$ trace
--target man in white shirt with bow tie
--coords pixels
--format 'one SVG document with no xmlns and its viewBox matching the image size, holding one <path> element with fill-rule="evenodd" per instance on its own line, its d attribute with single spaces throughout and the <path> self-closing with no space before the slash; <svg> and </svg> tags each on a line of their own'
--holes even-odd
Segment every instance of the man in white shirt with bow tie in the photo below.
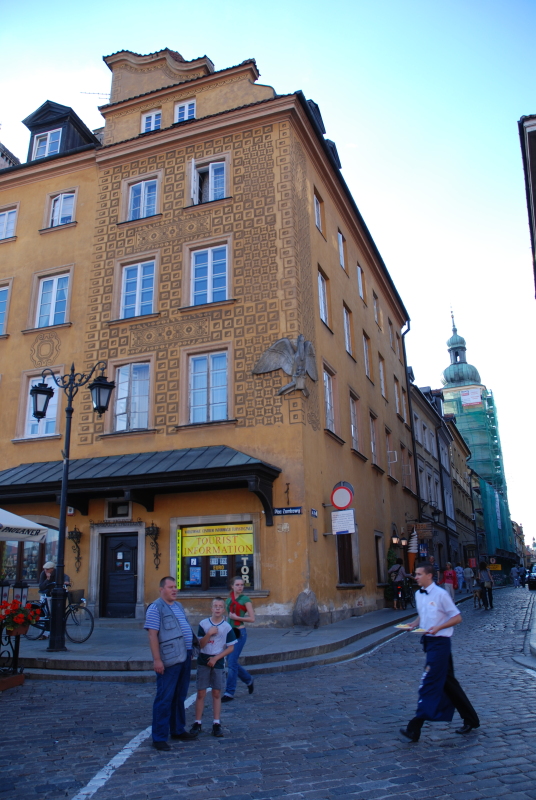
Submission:
<svg viewBox="0 0 536 800">
<path fill-rule="evenodd" d="M 411 624 L 411 629 L 419 626 L 426 631 L 421 640 L 426 656 L 426 664 L 419 688 L 419 699 L 416 713 L 405 728 L 399 731 L 409 741 L 415 742 L 419 740 L 422 727 L 425 721 L 452 721 L 455 709 L 459 712 L 464 724 L 455 733 L 466 734 L 480 725 L 478 715 L 455 677 L 451 652 L 451 639 L 454 626 L 460 623 L 462 619 L 456 606 L 446 591 L 433 582 L 434 567 L 430 564 L 422 564 L 417 567 L 415 576 L 420 588 L 416 593 L 417 610 L 419 615 L 415 622 Z"/>
</svg>

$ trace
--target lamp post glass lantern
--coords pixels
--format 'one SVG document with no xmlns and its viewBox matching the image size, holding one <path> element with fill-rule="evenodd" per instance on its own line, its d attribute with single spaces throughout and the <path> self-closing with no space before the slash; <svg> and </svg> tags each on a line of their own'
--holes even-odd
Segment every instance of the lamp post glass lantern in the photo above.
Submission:
<svg viewBox="0 0 536 800">
<path fill-rule="evenodd" d="M 67 395 L 65 436 L 60 503 L 57 560 L 55 578 L 55 586 L 51 593 L 51 614 L 49 643 L 46 651 L 66 651 L 65 642 L 64 619 L 66 596 L 64 585 L 64 565 L 70 445 L 72 416 L 74 410 L 72 402 L 81 387 L 89 383 L 97 369 L 101 372 L 89 385 L 94 410 L 100 418 L 107 410 L 115 383 L 107 380 L 104 374 L 106 363 L 101 361 L 94 365 L 88 374 L 75 372 L 74 362 L 71 366 L 70 373 L 62 376 L 57 375 L 49 368 L 45 368 L 42 373 L 43 382 L 33 387 L 30 393 L 33 401 L 33 416 L 37 419 L 45 418 L 49 401 L 54 393 L 54 389 L 46 384 L 45 380 L 47 376 Z"/>
</svg>

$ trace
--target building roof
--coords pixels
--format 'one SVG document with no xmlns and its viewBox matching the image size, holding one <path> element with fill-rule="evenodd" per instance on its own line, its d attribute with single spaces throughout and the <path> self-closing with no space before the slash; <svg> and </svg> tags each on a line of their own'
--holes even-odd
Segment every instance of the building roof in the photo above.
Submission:
<svg viewBox="0 0 536 800">
<path fill-rule="evenodd" d="M 6 156 L 8 160 L 13 161 L 13 164 L 16 165 L 20 164 L 20 160 L 4 145 L 0 141 L 0 156 Z"/>
<path fill-rule="evenodd" d="M 112 456 L 76 459 L 70 461 L 68 503 L 86 514 L 90 499 L 123 496 L 146 507 L 147 511 L 153 511 L 155 495 L 192 491 L 228 490 L 235 488 L 247 488 L 258 496 L 263 505 L 268 525 L 272 524 L 272 484 L 282 470 L 259 459 L 223 445 Z M 63 461 L 52 461 L 23 464 L 0 472 L 0 499 L 1 503 L 18 502 L 42 502 L 56 498 L 61 488 Z"/>
</svg>

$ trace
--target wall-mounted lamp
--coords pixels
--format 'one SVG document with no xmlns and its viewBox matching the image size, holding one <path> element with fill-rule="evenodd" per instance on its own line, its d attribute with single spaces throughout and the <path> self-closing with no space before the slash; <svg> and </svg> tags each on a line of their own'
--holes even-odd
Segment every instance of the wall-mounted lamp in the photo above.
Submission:
<svg viewBox="0 0 536 800">
<path fill-rule="evenodd" d="M 72 543 L 72 550 L 75 554 L 75 564 L 76 572 L 78 573 L 81 565 L 81 561 L 80 540 L 83 533 L 75 526 L 73 530 L 67 532 L 67 537 Z"/>
<path fill-rule="evenodd" d="M 153 557 L 155 568 L 158 570 L 160 564 L 160 560 L 161 554 L 158 548 L 158 544 L 159 528 L 152 522 L 151 526 L 146 526 L 145 531 L 145 535 L 151 539 L 150 546 L 154 552 L 154 557 Z"/>
</svg>

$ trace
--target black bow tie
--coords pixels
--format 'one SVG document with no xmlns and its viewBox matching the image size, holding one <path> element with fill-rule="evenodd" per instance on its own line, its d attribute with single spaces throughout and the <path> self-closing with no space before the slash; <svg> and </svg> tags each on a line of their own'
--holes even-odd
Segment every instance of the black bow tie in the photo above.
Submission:
<svg viewBox="0 0 536 800">
<path fill-rule="evenodd" d="M 429 593 L 425 590 L 427 589 L 419 588 L 419 592 L 422 593 L 427 594 Z"/>
</svg>

